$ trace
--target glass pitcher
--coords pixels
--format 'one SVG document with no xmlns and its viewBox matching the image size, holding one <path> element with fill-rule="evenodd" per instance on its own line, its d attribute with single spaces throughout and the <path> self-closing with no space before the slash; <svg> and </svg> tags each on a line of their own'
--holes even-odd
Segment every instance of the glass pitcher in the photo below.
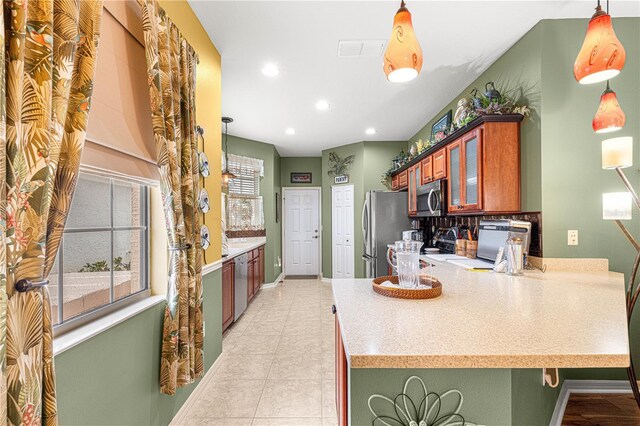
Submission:
<svg viewBox="0 0 640 426">
<path fill-rule="evenodd" d="M 388 254 L 387 259 L 390 266 L 397 272 L 398 276 L 399 284 L 401 288 L 416 288 L 418 285 L 418 273 L 420 265 L 419 257 L 420 253 L 420 249 L 423 243 L 419 241 L 407 240 L 395 241 L 394 257 Z"/>
</svg>

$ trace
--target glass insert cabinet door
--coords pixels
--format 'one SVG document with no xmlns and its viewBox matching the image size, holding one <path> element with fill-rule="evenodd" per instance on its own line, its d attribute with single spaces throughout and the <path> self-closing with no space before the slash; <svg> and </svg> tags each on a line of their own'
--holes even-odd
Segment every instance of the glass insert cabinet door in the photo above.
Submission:
<svg viewBox="0 0 640 426">
<path fill-rule="evenodd" d="M 466 189 L 465 194 L 465 205 L 478 204 L 478 141 L 477 137 L 472 138 L 464 143 L 465 151 L 465 180 L 466 178 L 465 185 Z"/>
<path fill-rule="evenodd" d="M 459 142 L 455 142 L 448 147 L 449 155 L 449 165 L 450 169 L 449 186 L 449 206 L 455 209 L 461 206 L 461 151 Z"/>
<path fill-rule="evenodd" d="M 481 210 L 482 206 L 481 179 L 482 175 L 481 164 L 481 130 L 479 129 L 463 137 L 462 141 L 464 165 L 463 172 L 463 205 L 464 210 Z"/>
</svg>

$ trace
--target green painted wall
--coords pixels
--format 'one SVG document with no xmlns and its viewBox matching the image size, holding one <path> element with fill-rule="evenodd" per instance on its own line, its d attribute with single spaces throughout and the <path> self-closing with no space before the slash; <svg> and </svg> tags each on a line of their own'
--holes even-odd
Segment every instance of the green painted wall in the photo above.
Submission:
<svg viewBox="0 0 640 426">
<path fill-rule="evenodd" d="M 323 178 L 322 173 L 322 157 L 283 157 L 281 160 L 281 187 L 321 187 Z M 299 184 L 301 183 L 291 184 L 290 175 L 295 172 L 300 172 L 304 173 L 308 172 L 312 173 L 312 183 Z"/>
<path fill-rule="evenodd" d="M 391 160 L 398 155 L 401 149 L 406 149 L 406 142 L 402 141 L 366 141 L 364 144 L 364 163 L 367 167 L 364 167 L 364 187 L 365 192 L 375 190 L 388 190 L 380 181 L 381 176 L 391 165 Z"/>
<path fill-rule="evenodd" d="M 452 110 L 455 116 L 458 100 L 463 97 L 471 97 L 471 92 L 473 88 L 484 91 L 485 82 L 494 81 L 497 87 L 504 87 L 508 90 L 522 88 L 517 93 L 521 103 L 527 104 L 531 109 L 531 117 L 523 122 L 521 130 L 521 177 L 522 211 L 540 211 L 542 205 L 541 184 L 541 119 L 540 115 L 541 103 L 541 59 L 542 23 L 538 23 L 485 71 L 437 114 L 428 121 L 426 125 L 409 140 L 409 145 L 420 139 L 426 140 L 430 138 L 431 130 L 433 123 L 442 117 L 447 111 Z M 571 54 L 571 61 L 575 60 L 575 54 Z M 581 37 L 585 31 L 580 31 Z"/>
<path fill-rule="evenodd" d="M 281 176 L 280 166 L 281 158 L 273 145 L 229 135 L 228 140 L 228 153 L 240 155 L 264 160 L 264 176 L 261 180 L 260 185 L 261 196 L 263 197 L 263 205 L 267 242 L 265 248 L 265 279 L 266 283 L 274 282 L 281 272 L 281 248 L 282 238 L 281 221 L 276 222 L 275 211 L 275 202 L 276 194 L 281 192 L 280 180 Z"/>
<path fill-rule="evenodd" d="M 564 379 L 564 374 L 562 370 L 559 371 L 560 379 L 560 383 L 558 387 L 554 388 L 547 386 L 542 386 L 542 369 L 511 369 L 512 406 L 511 410 L 512 418 L 511 425 L 549 425 Z"/>
<path fill-rule="evenodd" d="M 173 396 L 162 395 L 159 391 L 160 347 L 165 303 L 161 303 L 60 354 L 55 356 L 59 421 L 65 425 L 168 425 L 199 381 L 181 389 Z M 221 270 L 206 275 L 203 280 L 204 292 L 204 319 L 206 324 L 204 341 L 205 369 L 209 369 L 222 351 L 221 308 Z"/>
<path fill-rule="evenodd" d="M 364 142 L 351 144 L 322 151 L 322 227 L 322 264 L 323 277 L 332 277 L 331 226 L 331 211 L 332 188 L 335 184 L 333 178 L 328 175 L 329 163 L 328 158 L 330 152 L 334 152 L 341 158 L 351 155 L 355 155 L 354 163 L 348 171 L 349 181 L 346 185 L 354 185 L 354 251 L 355 255 L 354 272 L 356 277 L 364 277 L 364 263 L 361 259 L 363 254 L 363 243 L 361 214 L 364 202 Z"/>
<path fill-rule="evenodd" d="M 389 168 L 391 161 L 406 145 L 405 141 L 366 141 L 324 150 L 322 157 L 322 220 L 323 226 L 322 243 L 323 277 L 331 277 L 332 273 L 331 238 L 331 212 L 332 186 L 335 186 L 333 178 L 328 176 L 329 163 L 328 158 L 330 152 L 334 152 L 341 158 L 351 155 L 355 155 L 355 160 L 349 171 L 349 181 L 346 185 L 354 185 L 354 220 L 355 242 L 354 248 L 355 256 L 354 271 L 356 278 L 363 278 L 365 274 L 365 266 L 362 260 L 363 250 L 362 219 L 361 215 L 364 203 L 365 193 L 370 190 L 386 190 L 380 181 L 380 176 Z"/>
<path fill-rule="evenodd" d="M 349 415 L 352 425 L 371 425 L 374 418 L 368 407 L 368 398 L 374 394 L 383 395 L 393 400 L 398 394 L 402 393 L 406 380 L 413 375 L 420 377 L 425 383 L 428 392 L 435 392 L 441 395 L 454 388 L 462 392 L 464 398 L 460 413 L 467 422 L 483 425 L 511 425 L 511 370 L 507 369 L 364 369 L 349 369 L 349 383 L 351 394 Z M 451 413 L 457 407 L 458 399 L 456 395 L 450 395 L 443 398 L 440 416 Z M 372 405 L 377 414 L 395 415 L 393 407 L 390 403 L 384 404 L 378 402 Z M 420 386 L 418 382 L 413 382 L 409 391 L 409 396 L 416 395 L 412 398 L 415 404 L 419 404 L 422 391 L 413 386 Z"/>
<path fill-rule="evenodd" d="M 351 395 L 350 406 L 351 424 L 358 425 L 371 424 L 374 418 L 369 409 L 368 402 L 370 395 L 379 394 L 392 399 L 403 391 L 406 380 L 412 376 L 418 376 L 424 381 L 428 392 L 435 392 L 441 395 L 442 404 L 439 416 L 453 413 L 460 399 L 454 393 L 443 397 L 444 392 L 454 389 L 459 390 L 463 395 L 463 401 L 460 413 L 467 422 L 486 425 L 512 425 L 545 426 L 549 424 L 560 389 L 541 385 L 541 369 L 350 369 L 350 385 Z M 392 404 L 374 401 L 372 405 L 377 414 L 395 416 Z M 419 382 L 413 381 L 407 393 L 418 405 L 423 394 Z"/>
<path fill-rule="evenodd" d="M 625 69 L 610 82 L 626 115 L 626 125 L 622 130 L 609 135 L 597 135 L 592 131 L 591 122 L 606 84 L 580 85 L 575 82 L 572 72 L 573 61 L 582 43 L 587 24 L 585 19 L 543 21 L 542 89 L 542 197 L 544 254 L 549 257 L 592 258 L 609 258 L 611 270 L 624 273 L 628 277 L 635 253 L 613 222 L 602 220 L 601 194 L 606 192 L 625 191 L 624 186 L 615 172 L 601 169 L 601 141 L 610 137 L 634 136 L 634 166 L 624 171 L 636 189 L 640 187 L 638 168 L 640 164 L 640 151 L 637 147 L 640 138 L 640 18 L 617 18 L 612 21 L 617 35 L 625 47 L 627 54 Z M 598 370 L 567 370 L 566 378 L 585 379 L 605 378 L 610 379 L 625 379 L 626 375 L 623 369 Z M 631 346 L 636 364 L 640 362 L 638 351 L 640 328 L 638 315 L 635 316 L 631 329 Z M 636 210 L 633 220 L 625 223 L 636 238 L 640 237 L 640 221 Z M 567 246 L 566 237 L 568 229 L 577 229 L 579 233 L 579 246 Z"/>
</svg>

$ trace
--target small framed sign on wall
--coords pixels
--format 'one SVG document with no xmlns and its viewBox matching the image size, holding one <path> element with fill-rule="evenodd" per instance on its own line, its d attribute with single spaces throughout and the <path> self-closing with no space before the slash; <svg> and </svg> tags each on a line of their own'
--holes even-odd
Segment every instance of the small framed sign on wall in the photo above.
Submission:
<svg viewBox="0 0 640 426">
<path fill-rule="evenodd" d="M 292 172 L 290 175 L 290 183 L 312 183 L 312 173 L 304 172 L 305 173 L 297 172 Z"/>
<path fill-rule="evenodd" d="M 339 184 L 348 183 L 348 175 L 342 175 L 340 176 L 336 176 L 334 179 L 335 184 Z"/>
</svg>

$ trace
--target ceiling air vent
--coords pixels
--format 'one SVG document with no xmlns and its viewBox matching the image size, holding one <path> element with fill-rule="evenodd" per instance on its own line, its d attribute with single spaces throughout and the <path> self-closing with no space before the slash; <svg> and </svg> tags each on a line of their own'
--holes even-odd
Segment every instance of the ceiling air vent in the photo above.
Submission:
<svg viewBox="0 0 640 426">
<path fill-rule="evenodd" d="M 377 57 L 382 55 L 386 41 L 384 40 L 339 40 L 337 54 L 338 57 L 350 58 L 359 57 Z"/>
</svg>

